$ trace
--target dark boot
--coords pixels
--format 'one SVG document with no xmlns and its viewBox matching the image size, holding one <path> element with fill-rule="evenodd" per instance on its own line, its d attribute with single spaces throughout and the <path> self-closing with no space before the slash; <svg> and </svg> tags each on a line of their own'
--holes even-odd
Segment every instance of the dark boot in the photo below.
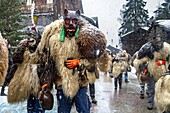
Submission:
<svg viewBox="0 0 170 113">
<path fill-rule="evenodd" d="M 122 81 L 119 77 L 119 89 L 122 89 Z"/>
<path fill-rule="evenodd" d="M 1 89 L 1 96 L 6 96 L 8 95 L 4 93 L 5 89 L 5 88 L 4 84 Z"/>
<path fill-rule="evenodd" d="M 94 84 L 89 84 L 90 96 L 93 104 L 97 104 L 97 101 L 95 99 L 95 84 L 93 83 Z"/>
<path fill-rule="evenodd" d="M 120 74 L 118 78 L 119 78 L 119 89 L 122 89 L 122 74 Z"/>
<path fill-rule="evenodd" d="M 149 110 L 153 110 L 153 105 L 149 103 L 148 102 L 147 109 Z"/>
<path fill-rule="evenodd" d="M 97 104 L 97 99 L 96 101 L 95 97 L 90 98 L 92 99 L 92 103 L 95 104 Z"/>
<path fill-rule="evenodd" d="M 130 81 L 127 79 L 126 78 L 125 83 L 128 83 Z"/>
<path fill-rule="evenodd" d="M 117 82 L 118 78 L 115 78 L 114 81 L 115 90 L 117 90 Z"/>
</svg>

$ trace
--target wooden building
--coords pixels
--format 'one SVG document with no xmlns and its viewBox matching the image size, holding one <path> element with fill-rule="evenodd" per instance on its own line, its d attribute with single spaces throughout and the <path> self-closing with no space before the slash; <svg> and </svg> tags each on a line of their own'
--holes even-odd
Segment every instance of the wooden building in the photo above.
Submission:
<svg viewBox="0 0 170 113">
<path fill-rule="evenodd" d="M 121 40 L 120 40 L 122 45 L 122 49 L 125 49 L 128 53 L 132 55 L 138 50 L 139 50 L 142 45 L 149 41 L 155 40 L 153 39 L 157 36 L 159 36 L 163 39 L 161 40 L 167 42 L 170 44 L 170 20 L 158 20 L 154 22 L 148 30 L 147 29 L 139 28 L 138 30 L 130 32 L 122 36 L 121 35 Z"/>
<path fill-rule="evenodd" d="M 148 41 L 147 36 L 148 38 L 148 33 L 149 33 L 147 29 L 148 28 L 139 28 L 135 31 L 132 31 L 120 37 L 120 41 L 122 46 L 122 49 L 127 51 L 130 55 L 132 55 L 137 51 L 141 48 L 140 47 Z"/>
<path fill-rule="evenodd" d="M 116 55 L 116 54 L 120 52 L 121 50 L 117 48 L 110 45 L 109 44 L 106 48 L 106 50 L 112 54 Z"/>
<path fill-rule="evenodd" d="M 148 41 L 150 41 L 154 39 L 154 37 L 159 36 L 163 39 L 161 40 L 169 43 L 170 43 L 170 20 L 159 20 L 155 21 L 149 29 L 149 32 Z"/>
<path fill-rule="evenodd" d="M 22 23 L 21 24 L 28 26 L 32 26 L 31 17 L 31 10 L 33 2 L 35 3 L 34 17 L 37 19 L 36 25 L 39 26 L 45 26 L 49 24 L 53 21 L 61 17 L 63 13 L 65 8 L 69 9 L 70 10 L 78 10 L 78 9 L 83 13 L 82 1 L 80 0 L 22 0 L 22 15 L 27 17 L 27 19 Z"/>
</svg>

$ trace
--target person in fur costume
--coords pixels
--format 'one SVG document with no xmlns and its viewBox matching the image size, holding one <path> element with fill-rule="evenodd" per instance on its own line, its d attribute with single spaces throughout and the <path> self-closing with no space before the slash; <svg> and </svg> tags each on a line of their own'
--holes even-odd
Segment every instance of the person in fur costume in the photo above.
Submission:
<svg viewBox="0 0 170 113">
<path fill-rule="evenodd" d="M 148 62 L 146 61 L 150 60 L 146 57 L 145 57 L 141 59 L 136 58 L 138 57 L 137 54 L 138 56 L 138 51 L 132 56 L 131 65 L 135 68 L 136 72 L 136 75 L 140 85 L 140 98 L 143 99 L 144 99 L 145 89 L 145 87 L 147 83 L 150 76 L 149 72 L 148 71 Z"/>
<path fill-rule="evenodd" d="M 7 44 L 6 44 L 4 39 L 1 34 L 0 32 L 0 85 L 3 85 L 7 71 L 8 67 L 8 51 Z"/>
<path fill-rule="evenodd" d="M 155 92 L 154 101 L 157 108 L 160 113 L 170 113 L 170 92 L 169 94 L 170 90 L 169 86 L 170 84 L 170 75 L 169 77 L 170 73 L 170 54 L 169 57 L 168 56 L 166 63 L 165 61 L 161 61 L 157 62 L 157 64 L 158 66 L 165 65 L 167 70 L 167 72 L 163 73 L 160 79 L 159 78 L 155 85 Z"/>
<path fill-rule="evenodd" d="M 97 63 L 95 71 L 96 79 L 99 79 L 99 70 L 102 72 L 107 72 L 108 68 L 108 61 L 109 59 L 108 52 L 105 50 L 99 58 Z M 95 98 L 95 80 L 94 83 L 90 83 L 89 86 L 90 96 L 93 104 L 97 104 L 97 100 Z"/>
<path fill-rule="evenodd" d="M 115 89 L 117 89 L 117 85 L 119 82 L 119 89 L 121 89 L 122 83 L 122 78 L 123 72 L 127 72 L 130 68 L 130 63 L 129 65 L 131 57 L 132 56 L 128 55 L 128 54 L 125 50 L 117 54 L 115 58 L 112 60 L 113 64 L 112 70 L 112 74 L 115 79 L 114 78 Z"/>
<path fill-rule="evenodd" d="M 141 47 L 138 53 L 138 59 L 144 59 L 143 58 L 149 59 L 148 60 L 148 72 L 150 73 L 150 77 L 148 83 L 148 103 L 147 108 L 150 110 L 152 110 L 154 105 L 155 86 L 156 81 L 160 78 L 163 73 L 167 71 L 167 70 L 165 65 L 158 66 L 159 62 L 164 62 L 168 61 L 170 53 L 170 45 L 167 43 L 162 41 L 160 36 L 158 35 L 157 35 L 153 37 L 153 39 L 149 42 L 148 42 Z M 142 60 L 141 60 L 141 64 L 142 62 Z M 145 61 L 143 61 L 143 62 L 147 62 Z"/>
<path fill-rule="evenodd" d="M 130 63 L 131 57 L 132 56 L 128 53 L 126 52 L 128 51 L 124 50 L 122 52 L 122 56 L 125 56 L 121 58 L 123 58 L 123 64 L 125 68 L 124 75 L 124 79 L 125 83 L 128 83 L 129 82 L 128 77 L 128 72 L 131 71 Z"/>
<path fill-rule="evenodd" d="M 3 84 L 1 90 L 1 96 L 7 96 L 7 94 L 5 94 L 5 87 L 8 86 L 8 81 L 9 73 L 11 69 L 13 63 L 12 56 L 12 52 L 10 46 L 8 46 L 8 67 L 7 72 L 4 83 Z"/>
<path fill-rule="evenodd" d="M 39 56 L 44 56 L 44 58 L 51 58 L 55 63 L 55 84 L 57 91 L 58 113 L 70 113 L 73 103 L 75 104 L 76 110 L 80 113 L 90 113 L 91 104 L 87 95 L 87 87 L 89 83 L 93 83 L 96 79 L 95 74 L 96 64 L 106 47 L 106 39 L 104 34 L 96 27 L 80 19 L 80 10 L 72 11 L 65 9 L 64 12 L 64 19 L 57 20 L 46 26 L 44 31 L 42 37 L 41 41 L 34 55 L 35 55 L 39 61 Z M 97 54 L 98 52 L 99 50 L 99 54 Z"/>
<path fill-rule="evenodd" d="M 27 100 L 27 112 L 30 113 L 43 113 L 45 112 L 43 108 L 40 106 L 40 102 L 38 99 L 38 95 L 37 95 L 40 88 L 40 83 L 39 76 L 37 72 L 37 70 L 38 66 L 35 64 L 33 64 L 34 58 L 30 55 L 35 52 L 37 46 L 40 41 L 41 36 L 35 31 L 33 30 L 28 30 L 27 35 L 28 35 L 27 39 L 22 40 L 17 46 L 13 54 L 12 60 L 13 58 L 13 64 L 11 69 L 9 73 L 9 75 L 7 79 L 7 83 L 9 84 L 8 90 L 8 94 L 7 98 L 9 103 L 12 104 L 14 104 L 22 102 L 26 100 Z"/>
<path fill-rule="evenodd" d="M 97 80 L 99 77 L 99 70 L 103 72 L 106 72 L 107 70 L 108 58 L 108 54 L 106 50 L 105 50 L 101 56 L 100 57 L 96 65 L 95 73 L 96 77 Z M 89 83 L 89 91 L 92 103 L 95 104 L 97 104 L 97 100 L 95 98 L 95 81 L 91 83 Z M 98 24 L 93 19 L 82 14 L 80 15 L 84 21 L 86 21 L 94 26 L 98 28 Z"/>
<path fill-rule="evenodd" d="M 106 77 L 109 72 L 109 76 L 112 78 L 113 78 L 112 71 L 112 60 L 114 59 L 115 55 L 108 51 L 108 56 L 107 65 L 107 69 L 105 73 L 104 74 Z"/>
</svg>

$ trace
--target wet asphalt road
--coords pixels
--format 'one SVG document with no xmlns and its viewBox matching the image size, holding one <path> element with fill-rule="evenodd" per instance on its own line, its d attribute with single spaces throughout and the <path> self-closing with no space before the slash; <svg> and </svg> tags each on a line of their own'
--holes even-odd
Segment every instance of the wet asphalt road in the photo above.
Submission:
<svg viewBox="0 0 170 113">
<path fill-rule="evenodd" d="M 129 77 L 129 82 L 127 83 L 126 84 L 123 80 L 122 89 L 118 90 L 120 89 L 115 90 L 114 87 L 114 78 L 110 78 L 109 75 L 105 76 L 106 75 L 101 74 L 100 79 L 99 78 L 96 82 L 96 98 L 98 102 L 98 104 L 97 105 L 93 105 L 92 109 L 92 113 L 158 113 L 158 112 L 155 106 L 153 110 L 148 110 L 147 107 L 147 96 L 145 93 L 145 97 L 144 99 L 140 99 L 140 88 L 135 74 L 131 72 L 128 73 Z"/>
<path fill-rule="evenodd" d="M 147 96 L 145 93 L 145 97 L 144 99 L 140 99 L 140 92 L 139 94 L 140 89 L 139 84 L 135 75 L 132 71 L 128 73 L 129 77 L 129 82 L 127 83 L 126 84 L 123 80 L 122 89 L 117 89 L 117 92 L 114 88 L 114 78 L 110 78 L 108 74 L 106 77 L 103 73 L 99 73 L 101 74 L 99 80 L 98 78 L 95 84 L 96 84 L 96 100 L 98 101 L 97 105 L 95 105 L 93 104 L 91 111 L 91 113 L 158 113 L 156 107 L 155 109 L 155 106 L 153 110 L 147 110 Z M 8 104 L 6 96 L 0 96 L 0 113 L 26 113 L 26 102 L 12 105 L 10 104 Z M 46 113 L 57 113 L 57 108 L 56 95 L 55 97 L 56 92 L 53 92 L 55 99 L 55 101 L 53 109 L 49 111 L 46 111 Z M 77 113 L 75 109 L 75 107 L 74 106 L 71 113 Z M 7 92 L 7 87 L 6 90 Z"/>
</svg>

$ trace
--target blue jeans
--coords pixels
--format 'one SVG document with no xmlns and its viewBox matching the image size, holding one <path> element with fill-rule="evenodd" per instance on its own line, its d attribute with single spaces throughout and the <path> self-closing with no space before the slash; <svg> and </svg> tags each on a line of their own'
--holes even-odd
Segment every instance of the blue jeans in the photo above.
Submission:
<svg viewBox="0 0 170 113">
<path fill-rule="evenodd" d="M 128 73 L 127 70 L 124 74 L 125 80 L 128 80 Z"/>
<path fill-rule="evenodd" d="M 45 109 L 44 111 L 40 105 L 40 101 L 33 96 L 31 95 L 27 101 L 27 113 L 45 113 Z"/>
<path fill-rule="evenodd" d="M 72 103 L 75 103 L 76 109 L 78 113 L 90 113 L 91 103 L 89 99 L 89 98 L 86 93 L 87 93 L 87 87 L 83 87 L 81 88 L 80 88 L 76 96 L 72 99 L 68 97 L 65 96 L 62 89 L 57 89 L 57 95 L 58 109 L 58 113 L 70 113 L 72 105 L 74 104 Z"/>
<path fill-rule="evenodd" d="M 153 106 L 154 105 L 154 101 L 155 87 L 155 81 L 153 77 L 150 77 L 148 83 L 147 82 L 148 92 L 148 104 L 152 105 Z"/>
</svg>

